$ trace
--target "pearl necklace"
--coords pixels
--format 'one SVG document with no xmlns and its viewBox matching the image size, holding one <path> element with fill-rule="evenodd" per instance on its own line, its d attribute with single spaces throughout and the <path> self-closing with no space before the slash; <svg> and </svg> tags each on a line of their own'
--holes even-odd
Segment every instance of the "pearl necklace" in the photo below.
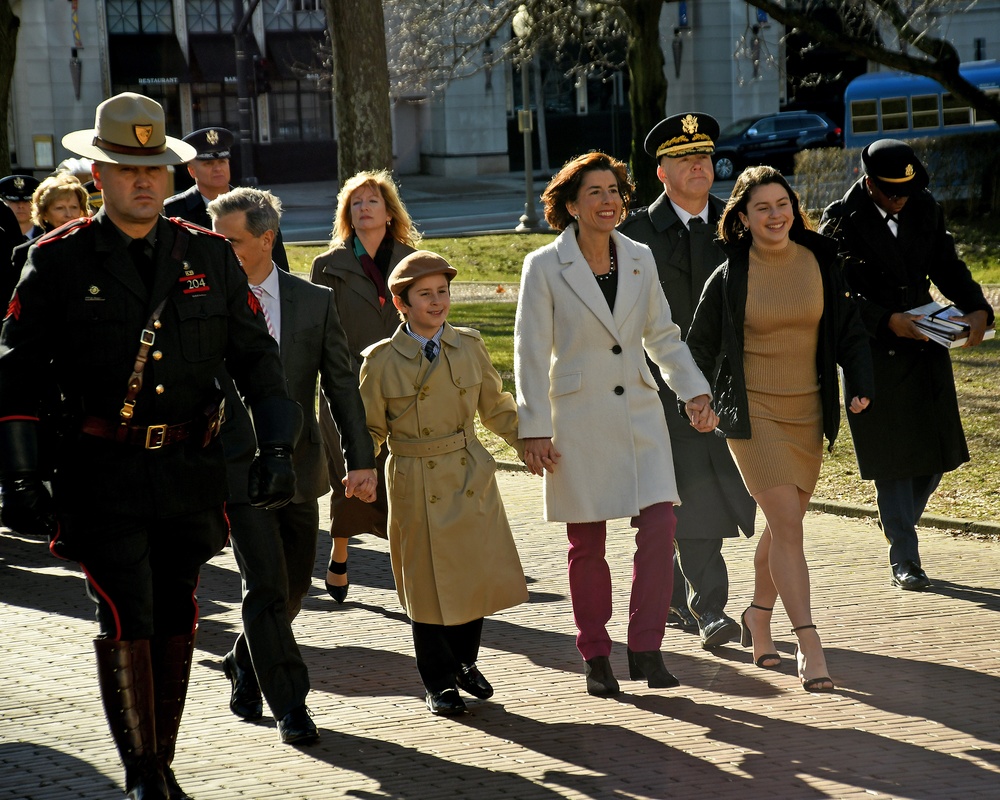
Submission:
<svg viewBox="0 0 1000 800">
<path fill-rule="evenodd" d="M 605 282 L 611 279 L 614 275 L 616 271 L 616 253 L 613 241 L 609 240 L 609 246 L 610 268 L 608 272 L 601 275 L 595 274 L 595 278 L 600 282 Z"/>
</svg>

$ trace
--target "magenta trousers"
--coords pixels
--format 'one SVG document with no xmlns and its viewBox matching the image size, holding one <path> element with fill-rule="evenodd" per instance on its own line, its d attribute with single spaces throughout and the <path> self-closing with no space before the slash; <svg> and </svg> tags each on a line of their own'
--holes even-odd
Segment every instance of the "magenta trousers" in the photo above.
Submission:
<svg viewBox="0 0 1000 800">
<path fill-rule="evenodd" d="M 627 640 L 628 648 L 634 652 L 659 650 L 665 629 L 673 583 L 673 546 L 676 522 L 672 503 L 664 502 L 642 509 L 637 517 L 631 518 L 631 526 L 637 529 L 632 579 Z M 612 589 L 610 571 L 605 557 L 606 521 L 567 524 L 569 582 L 574 619 L 578 631 L 576 645 L 584 660 L 611 655 L 611 640 L 606 627 L 612 613 Z"/>
</svg>

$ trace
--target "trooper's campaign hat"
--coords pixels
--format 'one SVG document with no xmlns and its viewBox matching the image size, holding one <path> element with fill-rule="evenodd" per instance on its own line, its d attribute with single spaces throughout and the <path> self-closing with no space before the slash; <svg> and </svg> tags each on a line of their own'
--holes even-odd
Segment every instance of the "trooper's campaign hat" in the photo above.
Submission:
<svg viewBox="0 0 1000 800">
<path fill-rule="evenodd" d="M 444 274 L 449 283 L 458 271 L 441 256 L 428 250 L 418 250 L 406 256 L 397 264 L 388 277 L 387 285 L 391 293 L 399 297 L 405 288 L 417 280 L 427 275 Z"/>
<path fill-rule="evenodd" d="M 929 180 L 928 174 L 910 146 L 901 141 L 890 139 L 880 139 L 865 147 L 861 156 L 864 172 L 883 193 L 891 197 L 908 197 L 918 193 L 928 186 Z"/>
<path fill-rule="evenodd" d="M 647 153 L 656 159 L 665 156 L 673 158 L 696 154 L 713 154 L 715 149 L 715 140 L 719 137 L 720 129 L 718 121 L 710 115 L 699 112 L 691 112 L 671 116 L 661 121 L 650 131 L 645 140 L 644 147 Z"/>
<path fill-rule="evenodd" d="M 24 175 L 11 175 L 0 179 L 0 198 L 7 201 L 16 202 L 21 202 L 30 201 L 35 190 L 39 185 L 39 181 L 33 177 Z"/>
<path fill-rule="evenodd" d="M 219 127 L 198 129 L 184 136 L 182 141 L 194 147 L 197 153 L 195 160 L 205 160 L 226 159 L 230 158 L 235 137 L 233 133 L 227 129 Z"/>
<path fill-rule="evenodd" d="M 143 95 L 127 92 L 108 98 L 96 108 L 95 128 L 76 131 L 66 134 L 62 139 L 62 146 L 76 154 L 96 161 L 128 165 L 171 165 L 184 163 L 195 157 L 195 149 L 180 140 L 165 135 L 164 110 L 159 103 Z"/>
</svg>

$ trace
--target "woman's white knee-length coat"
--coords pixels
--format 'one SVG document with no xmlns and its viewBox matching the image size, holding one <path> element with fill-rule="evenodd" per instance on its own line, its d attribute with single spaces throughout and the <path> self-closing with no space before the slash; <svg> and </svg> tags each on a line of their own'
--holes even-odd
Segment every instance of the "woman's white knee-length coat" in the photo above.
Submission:
<svg viewBox="0 0 1000 800">
<path fill-rule="evenodd" d="M 667 384 L 684 401 L 711 391 L 682 340 L 658 281 L 655 263 L 649 248 L 613 231 L 617 257 L 617 295 L 613 314 L 577 242 L 572 226 L 550 244 L 528 255 L 524 263 L 515 327 L 515 370 L 520 438 L 549 437 L 562 456 L 554 471 L 544 476 L 545 518 L 552 521 L 587 522 L 634 516 L 642 509 L 662 501 L 679 502 L 663 408 L 643 350 L 657 363 Z"/>
</svg>

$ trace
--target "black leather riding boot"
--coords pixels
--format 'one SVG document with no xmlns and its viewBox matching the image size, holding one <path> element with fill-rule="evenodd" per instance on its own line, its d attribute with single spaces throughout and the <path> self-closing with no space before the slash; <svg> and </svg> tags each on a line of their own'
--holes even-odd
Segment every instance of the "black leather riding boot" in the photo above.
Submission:
<svg viewBox="0 0 1000 800">
<path fill-rule="evenodd" d="M 111 732 L 125 770 L 126 796 L 129 800 L 168 800 L 167 790 L 157 757 L 156 746 L 153 675 L 150 656 L 150 642 L 146 640 L 122 641 L 99 639 L 94 642 L 97 660 L 99 681 L 103 703 Z"/>
<path fill-rule="evenodd" d="M 169 637 L 154 637 L 150 644 L 154 682 L 154 698 L 157 759 L 166 783 L 169 800 L 192 800 L 178 784 L 171 769 L 177 736 L 187 691 L 195 639 L 191 634 Z"/>
</svg>

